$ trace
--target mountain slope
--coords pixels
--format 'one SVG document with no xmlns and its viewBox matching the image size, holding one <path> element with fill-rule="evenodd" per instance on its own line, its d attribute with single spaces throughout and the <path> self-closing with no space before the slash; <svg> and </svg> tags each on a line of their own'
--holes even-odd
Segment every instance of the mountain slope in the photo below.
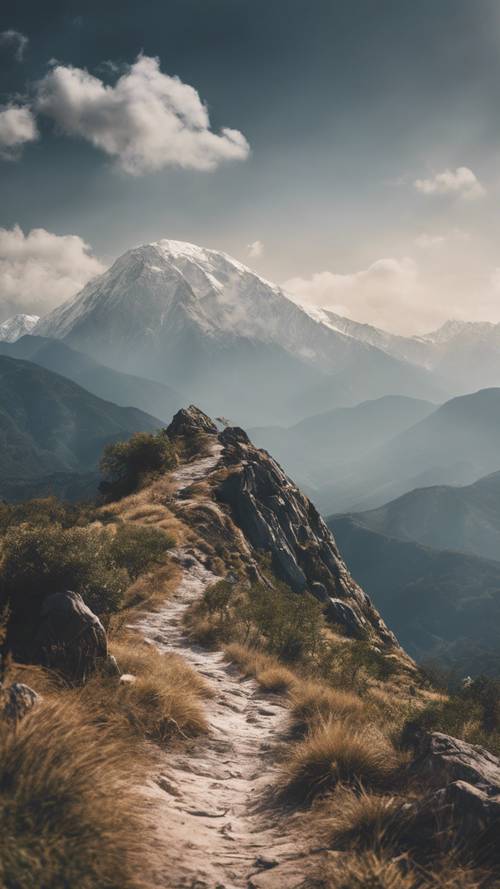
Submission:
<svg viewBox="0 0 500 889">
<path fill-rule="evenodd" d="M 47 369 L 66 377 L 99 397 L 125 407 L 133 406 L 153 415 L 166 419 L 179 408 L 180 396 L 171 388 L 158 382 L 119 372 L 103 365 L 86 355 L 58 340 L 52 340 L 34 335 L 22 337 L 14 343 L 0 343 L 0 354 L 30 361 Z"/>
<path fill-rule="evenodd" d="M 355 515 L 356 521 L 368 528 L 382 534 L 403 540 L 412 540 L 421 544 L 443 549 L 453 549 L 487 558 L 500 560 L 500 471 L 480 479 L 471 485 L 461 487 L 439 486 L 416 489 L 376 509 Z"/>
<path fill-rule="evenodd" d="M 398 540 L 364 527 L 355 516 L 332 516 L 327 523 L 335 536 L 341 553 L 354 577 L 373 599 L 375 605 L 395 632 L 406 650 L 418 661 L 436 659 L 449 666 L 474 674 L 480 673 L 493 662 L 498 673 L 498 654 L 500 643 L 500 563 L 470 555 L 423 546 L 415 542 Z"/>
<path fill-rule="evenodd" d="M 32 332 L 39 321 L 39 316 L 23 314 L 18 314 L 10 318 L 0 324 L 0 342 L 5 342 L 12 343 L 16 341 L 21 337 Z"/>
<path fill-rule="evenodd" d="M 268 422 L 273 418 L 291 422 L 306 415 L 302 394 L 324 385 L 323 407 L 352 403 L 393 392 L 432 398 L 438 388 L 427 371 L 396 359 L 369 345 L 355 340 L 312 318 L 280 289 L 225 254 L 176 241 L 164 240 L 132 249 L 118 259 L 105 274 L 88 284 L 76 297 L 40 321 L 35 333 L 60 339 L 119 370 L 146 376 L 175 386 L 213 411 L 250 423 Z"/>
<path fill-rule="evenodd" d="M 71 381 L 28 362 L 1 356 L 0 362 L 0 496 L 19 480 L 31 480 L 38 491 L 42 477 L 62 472 L 79 473 L 95 470 L 105 443 L 128 438 L 134 431 L 153 430 L 162 424 L 155 418 L 134 408 L 123 408 L 97 398 Z"/>
<path fill-rule="evenodd" d="M 276 426 L 251 429 L 251 437 L 260 447 L 264 447 L 276 456 L 288 472 L 302 484 L 318 489 L 332 479 L 332 474 L 340 472 L 342 466 L 360 458 L 376 446 L 388 441 L 391 437 L 415 424 L 437 408 L 432 403 L 403 396 L 386 396 L 377 400 L 367 401 L 353 407 L 337 409 L 310 417 L 288 428 Z"/>
<path fill-rule="evenodd" d="M 472 483 L 482 476 L 497 471 L 500 465 L 500 389 L 495 388 L 452 399 L 415 425 L 374 450 L 363 460 L 354 461 L 338 480 L 334 480 L 321 491 L 318 499 L 324 512 L 359 512 L 381 505 L 415 488 L 439 484 L 459 485 Z"/>
</svg>

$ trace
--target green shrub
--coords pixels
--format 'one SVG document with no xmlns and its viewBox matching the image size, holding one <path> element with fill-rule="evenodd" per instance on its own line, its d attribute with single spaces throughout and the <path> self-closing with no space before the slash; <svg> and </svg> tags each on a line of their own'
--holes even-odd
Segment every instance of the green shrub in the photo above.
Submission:
<svg viewBox="0 0 500 889">
<path fill-rule="evenodd" d="M 221 580 L 214 584 L 207 587 L 204 593 L 203 601 L 210 615 L 218 615 L 221 620 L 228 616 L 229 608 L 235 589 L 235 585 L 227 581 Z"/>
<path fill-rule="evenodd" d="M 37 616 L 43 600 L 49 594 L 71 588 L 80 593 L 91 608 L 98 613 L 118 610 L 129 581 L 127 572 L 116 567 L 112 562 L 109 555 L 110 539 L 108 532 L 88 527 L 64 528 L 57 524 L 50 526 L 21 525 L 10 528 L 4 537 L 0 574 L 0 604 L 9 606 L 13 620 L 17 623 L 31 623 Z"/>
<path fill-rule="evenodd" d="M 174 542 L 172 538 L 159 528 L 149 527 L 132 524 L 124 524 L 119 526 L 114 537 L 110 542 L 108 554 L 111 561 L 119 567 L 125 569 L 133 581 L 142 573 L 162 561 L 167 551 L 173 546 Z"/>
<path fill-rule="evenodd" d="M 43 498 L 38 498 L 17 503 L 0 503 L 0 532 L 5 532 L 9 527 L 25 523 L 36 525 L 49 525 L 57 523 L 64 527 L 68 527 L 87 523 L 92 520 L 92 508 L 91 504 L 75 503 L 67 503 L 54 496 L 50 496 Z"/>
<path fill-rule="evenodd" d="M 278 584 L 272 590 L 263 585 L 257 584 L 251 587 L 248 593 L 248 599 L 242 610 L 242 616 L 247 625 L 247 637 L 254 626 L 266 642 L 266 646 L 269 651 L 286 661 L 295 661 L 312 656 L 316 653 L 321 643 L 321 632 L 324 620 L 320 603 L 307 593 L 296 594 L 284 584 Z"/>
<path fill-rule="evenodd" d="M 167 470 L 175 465 L 175 452 L 164 430 L 162 430 L 156 433 L 137 432 L 127 441 L 108 445 L 105 449 L 100 464 L 100 468 L 104 477 L 100 487 L 101 493 L 109 500 L 118 499 L 136 490 L 149 478 L 153 475 Z"/>
</svg>

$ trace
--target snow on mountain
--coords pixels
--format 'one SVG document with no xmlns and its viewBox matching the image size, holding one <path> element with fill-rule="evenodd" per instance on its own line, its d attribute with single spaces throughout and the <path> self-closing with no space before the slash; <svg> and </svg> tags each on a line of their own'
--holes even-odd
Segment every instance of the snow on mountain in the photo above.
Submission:
<svg viewBox="0 0 500 889">
<path fill-rule="evenodd" d="M 39 320 L 39 316 L 24 314 L 17 314 L 0 324 L 0 341 L 7 342 L 15 342 L 23 336 L 32 333 Z"/>
<path fill-rule="evenodd" d="M 247 413 L 248 404 L 277 403 L 281 410 L 292 395 L 300 401 L 302 393 L 335 375 L 335 382 L 327 386 L 325 410 L 337 403 L 351 403 L 393 391 L 433 398 L 431 380 L 420 370 L 393 358 L 372 345 L 357 339 L 299 307 L 280 287 L 264 279 L 227 254 L 174 240 L 162 240 L 132 249 L 119 258 L 106 273 L 89 283 L 77 296 L 38 322 L 36 334 L 63 339 L 111 367 L 160 380 L 180 388 L 212 411 L 245 406 L 244 416 L 253 423 L 263 420 Z M 307 414 L 307 404 L 295 405 L 293 414 L 297 419 Z M 214 393 L 221 392 L 221 403 L 214 404 Z"/>
</svg>

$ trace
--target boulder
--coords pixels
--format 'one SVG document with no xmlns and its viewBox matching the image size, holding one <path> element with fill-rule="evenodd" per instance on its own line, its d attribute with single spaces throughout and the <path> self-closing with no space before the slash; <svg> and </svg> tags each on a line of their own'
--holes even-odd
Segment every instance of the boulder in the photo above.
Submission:
<svg viewBox="0 0 500 889">
<path fill-rule="evenodd" d="M 41 699 L 39 695 L 27 685 L 20 683 L 15 683 L 7 687 L 0 687 L 0 717 L 13 723 L 16 723 L 24 717 Z"/>
<path fill-rule="evenodd" d="M 179 410 L 174 416 L 170 424 L 166 430 L 167 435 L 170 440 L 180 437 L 189 437 L 201 433 L 212 435 L 217 435 L 218 431 L 217 427 L 211 419 L 199 409 L 192 404 L 189 408 Z"/>
<path fill-rule="evenodd" d="M 40 623 L 37 630 L 35 642 L 39 661 L 46 666 L 59 671 L 70 679 L 83 680 L 95 671 L 99 659 L 107 658 L 107 640 L 106 633 L 99 619 L 84 602 L 78 592 L 66 591 L 50 595 L 43 602 Z"/>
<path fill-rule="evenodd" d="M 416 805 L 417 814 L 429 819 L 449 818 L 457 837 L 484 846 L 487 856 L 498 855 L 496 839 L 500 825 L 500 759 L 481 746 L 473 745 L 443 733 L 435 732 L 422 737 L 417 757 L 412 766 L 414 772 L 438 788 Z"/>
</svg>

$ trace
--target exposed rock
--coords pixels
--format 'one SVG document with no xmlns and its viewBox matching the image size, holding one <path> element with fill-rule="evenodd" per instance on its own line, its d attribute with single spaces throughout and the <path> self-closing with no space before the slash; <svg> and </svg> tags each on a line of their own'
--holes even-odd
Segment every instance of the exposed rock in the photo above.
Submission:
<svg viewBox="0 0 500 889">
<path fill-rule="evenodd" d="M 126 673 L 120 676 L 120 681 L 119 679 L 120 684 L 125 686 L 128 685 L 133 685 L 137 682 L 137 677 L 135 675 Z"/>
<path fill-rule="evenodd" d="M 330 598 L 327 610 L 327 615 L 331 622 L 340 624 L 344 631 L 347 635 L 357 639 L 366 639 L 369 629 L 369 625 L 362 615 L 343 600 Z"/>
<path fill-rule="evenodd" d="M 36 636 L 36 645 L 40 662 L 53 669 L 59 670 L 70 678 L 82 680 L 95 671 L 98 659 L 107 658 L 107 640 L 106 633 L 99 619 L 84 602 L 78 592 L 66 591 L 49 595 L 43 603 L 40 623 Z"/>
<path fill-rule="evenodd" d="M 15 683 L 5 688 L 0 688 L 0 717 L 15 723 L 22 719 L 41 699 L 39 695 L 27 685 L 20 683 Z"/>
<path fill-rule="evenodd" d="M 422 773 L 442 783 L 446 783 L 457 780 L 463 780 L 475 785 L 496 787 L 500 794 L 500 760 L 484 748 L 480 746 L 471 744 L 440 732 L 434 732 L 425 735 L 420 743 L 413 769 Z"/>
<path fill-rule="evenodd" d="M 500 760 L 481 746 L 473 745 L 442 733 L 435 732 L 425 736 L 421 742 L 419 753 L 412 767 L 415 772 L 423 775 L 439 788 L 418 804 L 417 810 L 420 815 L 435 817 L 437 813 L 447 812 L 459 834 L 488 837 L 491 832 L 496 832 L 500 826 Z"/>
<path fill-rule="evenodd" d="M 211 419 L 192 404 L 189 408 L 179 410 L 174 416 L 166 431 L 168 436 L 171 440 L 183 436 L 190 436 L 201 433 L 216 435 L 218 431 L 217 427 Z"/>
<path fill-rule="evenodd" d="M 218 435 L 223 448 L 222 461 L 229 472 L 217 489 L 218 499 L 230 507 L 232 517 L 254 549 L 270 554 L 274 572 L 298 594 L 307 590 L 328 606 L 326 612 L 330 619 L 342 626 L 348 634 L 360 639 L 375 634 L 384 646 L 398 647 L 397 640 L 384 623 L 366 595 L 354 581 L 340 555 L 330 531 L 313 505 L 285 474 L 279 465 L 266 451 L 255 448 L 244 431 L 236 427 L 226 429 Z"/>
<path fill-rule="evenodd" d="M 121 673 L 119 666 L 116 659 L 113 655 L 109 654 L 104 660 L 102 666 L 102 672 L 106 675 L 112 677 L 120 677 Z"/>
</svg>

